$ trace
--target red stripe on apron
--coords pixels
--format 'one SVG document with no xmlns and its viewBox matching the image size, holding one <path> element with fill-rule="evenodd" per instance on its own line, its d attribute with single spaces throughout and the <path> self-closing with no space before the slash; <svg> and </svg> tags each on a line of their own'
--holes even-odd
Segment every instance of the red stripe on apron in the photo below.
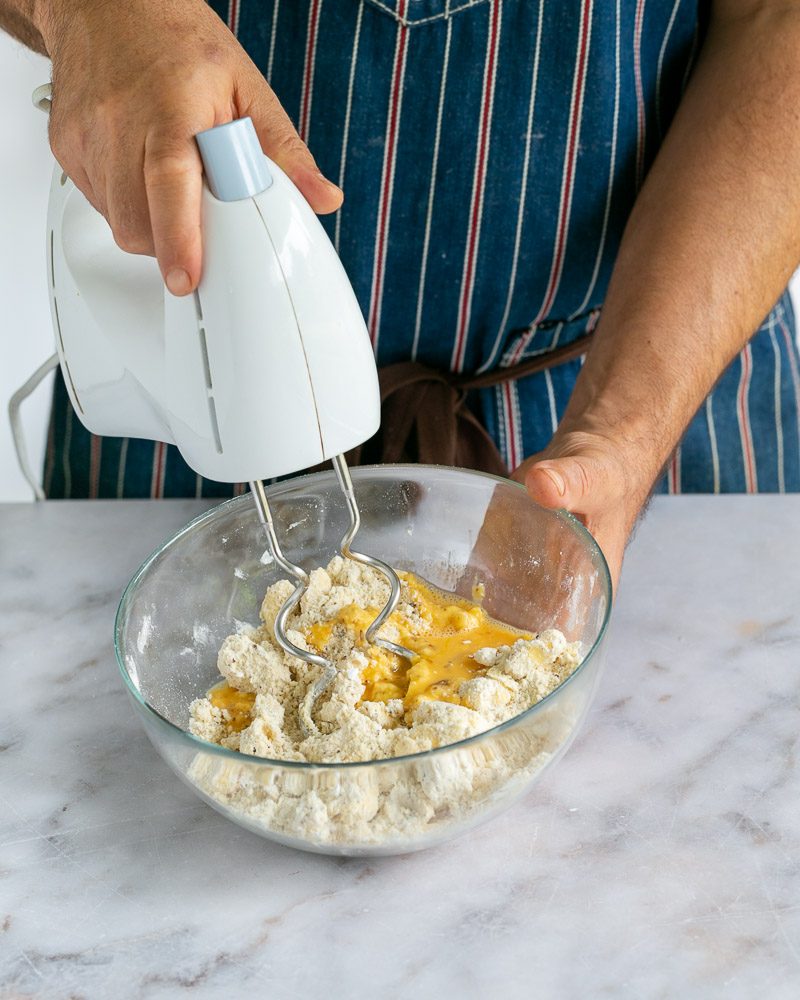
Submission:
<svg viewBox="0 0 800 1000">
<path fill-rule="evenodd" d="M 307 38 L 299 123 L 298 132 L 303 141 L 307 142 L 309 130 L 317 42 L 320 10 L 323 0 L 312 0 L 309 8 Z"/>
<path fill-rule="evenodd" d="M 151 498 L 155 499 L 163 497 L 164 483 L 164 470 L 167 447 L 163 442 L 155 442 L 151 483 Z"/>
<path fill-rule="evenodd" d="M 491 130 L 491 120 L 500 32 L 501 5 L 500 0 L 494 0 L 491 6 L 487 51 L 485 62 L 479 133 L 471 203 L 467 247 L 463 272 L 456 341 L 450 365 L 456 371 L 462 371 L 464 363 L 474 281 L 477 250 L 479 242 L 485 180 Z"/>
<path fill-rule="evenodd" d="M 377 349 L 385 267 L 386 245 L 389 222 L 401 104 L 407 45 L 408 29 L 404 22 L 408 0 L 398 0 L 397 13 L 399 20 L 390 90 L 390 97 L 376 236 L 371 300 L 368 322 L 368 327 L 373 347 Z"/>
<path fill-rule="evenodd" d="M 673 454 L 670 462 L 667 475 L 668 483 L 668 492 L 671 494 L 681 494 L 681 466 L 680 445 Z"/>
<path fill-rule="evenodd" d="M 240 5 L 239 0 L 229 0 L 228 17 L 227 24 L 234 35 L 238 35 L 239 17 L 239 11 Z"/>
<path fill-rule="evenodd" d="M 89 499 L 97 499 L 99 492 L 99 485 L 102 443 L 102 438 L 94 434 L 91 438 L 90 449 L 89 488 Z"/>
</svg>

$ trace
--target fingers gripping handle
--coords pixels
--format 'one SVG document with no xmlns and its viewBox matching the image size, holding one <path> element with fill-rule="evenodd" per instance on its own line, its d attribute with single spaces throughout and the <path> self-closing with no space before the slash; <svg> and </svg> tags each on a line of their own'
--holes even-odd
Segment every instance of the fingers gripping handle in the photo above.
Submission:
<svg viewBox="0 0 800 1000">
<path fill-rule="evenodd" d="M 272 186 L 272 178 L 251 118 L 246 117 L 197 133 L 196 138 L 209 188 L 214 196 L 221 201 L 235 201 L 253 197 Z M 32 94 L 32 102 L 36 108 L 46 113 L 50 113 L 52 102 L 52 84 L 48 83 L 37 87 Z"/>
</svg>

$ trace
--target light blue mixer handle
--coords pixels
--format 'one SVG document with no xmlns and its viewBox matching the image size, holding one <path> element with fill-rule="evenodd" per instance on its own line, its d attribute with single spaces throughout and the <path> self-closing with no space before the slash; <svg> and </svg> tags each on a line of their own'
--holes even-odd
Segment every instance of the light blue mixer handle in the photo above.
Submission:
<svg viewBox="0 0 800 1000">
<path fill-rule="evenodd" d="M 248 116 L 198 133 L 196 138 L 210 191 L 218 200 L 228 202 L 252 198 L 271 186 L 272 178 L 252 121 Z"/>
</svg>

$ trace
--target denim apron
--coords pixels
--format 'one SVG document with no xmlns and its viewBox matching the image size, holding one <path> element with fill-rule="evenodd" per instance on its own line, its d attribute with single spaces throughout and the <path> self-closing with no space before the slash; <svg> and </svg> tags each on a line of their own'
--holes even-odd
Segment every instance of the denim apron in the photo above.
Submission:
<svg viewBox="0 0 800 1000">
<path fill-rule="evenodd" d="M 346 200 L 338 214 L 323 219 L 363 308 L 379 366 L 415 361 L 442 372 L 478 375 L 510 368 L 560 348 L 591 332 L 597 322 L 624 227 L 639 188 L 672 119 L 702 40 L 708 5 L 701 0 L 213 0 L 212 6 L 235 33 L 276 93 L 326 175 L 343 186 Z M 657 489 L 671 492 L 800 491 L 800 377 L 791 304 L 785 294 L 696 414 Z M 45 490 L 50 497 L 225 497 L 244 487 L 205 481 L 187 467 L 174 447 L 147 441 L 92 437 L 72 412 L 64 386 L 57 378 L 45 465 Z M 510 469 L 547 444 L 569 399 L 582 359 L 573 358 L 535 374 L 472 391 L 468 404 Z"/>
</svg>

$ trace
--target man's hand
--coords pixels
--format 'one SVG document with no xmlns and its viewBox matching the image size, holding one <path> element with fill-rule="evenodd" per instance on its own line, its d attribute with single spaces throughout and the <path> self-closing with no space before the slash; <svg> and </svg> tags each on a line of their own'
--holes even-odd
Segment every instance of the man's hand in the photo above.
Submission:
<svg viewBox="0 0 800 1000">
<path fill-rule="evenodd" d="M 614 269 L 601 318 L 558 431 L 546 451 L 527 460 L 514 474 L 540 503 L 577 513 L 600 543 L 616 578 L 629 532 L 651 488 L 700 404 L 775 303 L 800 259 L 800 132 L 797 113 L 800 106 L 800 6 L 775 0 L 714 0 L 705 42 L 680 107 L 630 216 Z"/>
<path fill-rule="evenodd" d="M 553 509 L 565 509 L 578 517 L 595 538 L 607 560 L 616 592 L 625 547 L 639 513 L 648 495 L 651 478 L 646 463 L 627 458 L 615 443 L 599 435 L 579 432 L 556 435 L 544 451 L 527 459 L 514 472 L 512 478 L 524 484 L 534 500 L 542 506 Z"/>
<path fill-rule="evenodd" d="M 336 211 L 342 200 L 341 190 L 324 178 L 271 89 L 229 30 L 202 0 L 127 0 L 124 4 L 101 0 L 48 0 L 42 3 L 38 27 L 53 63 L 53 98 L 50 121 L 50 144 L 59 163 L 96 209 L 107 218 L 119 247 L 132 253 L 155 254 L 169 290 L 178 296 L 191 292 L 199 282 L 202 257 L 200 218 L 201 214 L 202 166 L 193 136 L 200 131 L 245 116 L 251 116 L 265 152 L 289 175 L 317 213 Z"/>
</svg>

